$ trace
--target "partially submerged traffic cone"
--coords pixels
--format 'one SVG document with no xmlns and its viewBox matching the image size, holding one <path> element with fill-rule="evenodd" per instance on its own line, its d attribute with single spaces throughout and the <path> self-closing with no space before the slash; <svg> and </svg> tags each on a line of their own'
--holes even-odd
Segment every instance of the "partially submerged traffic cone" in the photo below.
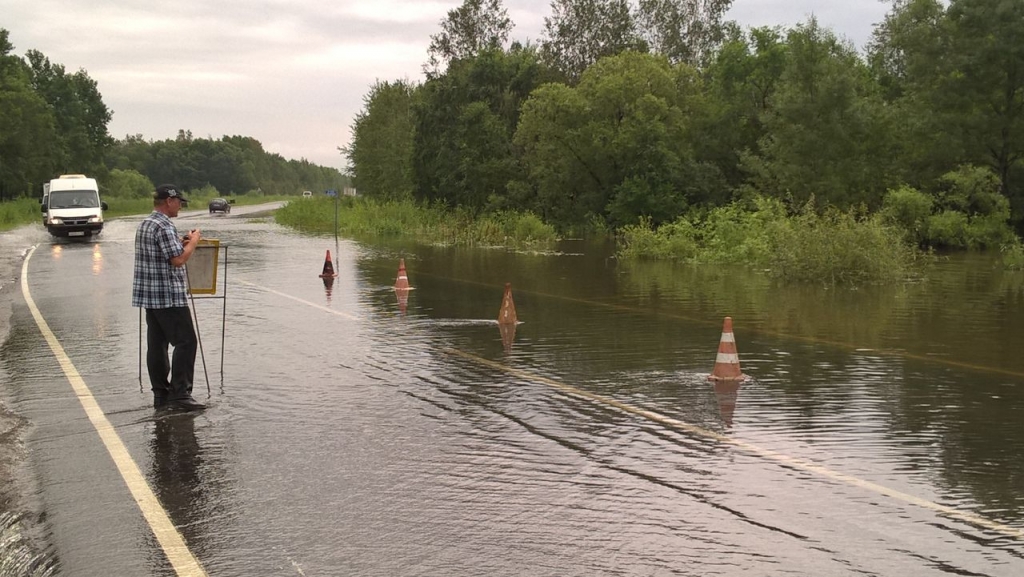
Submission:
<svg viewBox="0 0 1024 577">
<path fill-rule="evenodd" d="M 515 325 L 518 321 L 516 312 L 512 296 L 510 283 L 506 283 L 501 307 L 499 312 L 498 321 L 499 325 L 504 324 L 510 324 Z"/>
<path fill-rule="evenodd" d="M 400 290 L 404 289 L 407 290 L 411 288 L 408 279 L 404 261 L 404 258 L 399 260 L 400 262 L 396 282 L 394 286 L 395 290 Z"/>
<path fill-rule="evenodd" d="M 722 334 L 713 371 L 707 378 L 713 381 L 742 381 L 747 378 L 741 372 L 732 326 L 732 317 L 725 317 Z"/>
<path fill-rule="evenodd" d="M 327 250 L 324 264 L 323 268 L 323 272 L 319 275 L 321 279 L 322 278 L 334 278 L 339 276 L 335 273 L 331 258 L 330 250 Z"/>
<path fill-rule="evenodd" d="M 501 308 L 499 312 L 498 321 L 499 330 L 504 349 L 506 353 L 511 352 L 512 344 L 514 340 L 516 328 L 518 320 L 511 291 L 511 284 L 506 282 Z"/>
</svg>

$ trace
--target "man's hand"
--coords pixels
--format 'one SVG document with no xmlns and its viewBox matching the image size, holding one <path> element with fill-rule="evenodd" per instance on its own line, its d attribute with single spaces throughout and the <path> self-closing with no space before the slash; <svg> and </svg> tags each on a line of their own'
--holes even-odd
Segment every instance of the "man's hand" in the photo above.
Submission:
<svg viewBox="0 0 1024 577">
<path fill-rule="evenodd" d="M 197 244 L 201 238 L 200 229 L 193 229 L 186 235 L 182 238 L 182 242 L 185 243 Z"/>
<path fill-rule="evenodd" d="M 187 236 L 182 237 L 182 241 L 185 246 L 182 254 L 171 258 L 169 262 L 172 266 L 177 267 L 184 266 L 187 261 L 195 251 L 201 237 L 200 230 L 198 229 L 192 229 Z"/>
</svg>

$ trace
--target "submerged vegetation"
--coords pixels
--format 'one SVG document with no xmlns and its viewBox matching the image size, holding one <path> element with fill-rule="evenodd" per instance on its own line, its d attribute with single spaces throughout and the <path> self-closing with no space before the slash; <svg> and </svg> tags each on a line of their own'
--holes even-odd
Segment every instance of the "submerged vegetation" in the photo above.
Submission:
<svg viewBox="0 0 1024 577">
<path fill-rule="evenodd" d="M 339 205 L 336 212 L 335 199 L 321 198 L 293 201 L 277 211 L 276 219 L 279 223 L 312 233 L 330 233 L 334 231 L 336 214 L 339 233 L 357 237 L 401 237 L 434 244 L 473 246 L 499 246 L 515 248 L 536 247 L 556 241 L 555 229 L 530 213 L 503 211 L 475 217 L 469 211 L 448 209 L 441 205 L 423 206 L 409 200 L 379 202 L 372 200 L 347 197 L 338 200 Z"/>
<path fill-rule="evenodd" d="M 765 270 L 772 277 L 788 280 L 834 284 L 854 284 L 898 281 L 910 277 L 923 254 L 904 240 L 904 232 L 880 217 L 829 208 L 819 214 L 809 202 L 798 214 L 788 214 L 783 204 L 776 200 L 758 197 L 746 205 L 738 202 L 662 226 L 655 230 L 648 221 L 622 228 L 619 257 L 629 259 L 669 259 L 708 264 L 744 264 Z"/>
</svg>

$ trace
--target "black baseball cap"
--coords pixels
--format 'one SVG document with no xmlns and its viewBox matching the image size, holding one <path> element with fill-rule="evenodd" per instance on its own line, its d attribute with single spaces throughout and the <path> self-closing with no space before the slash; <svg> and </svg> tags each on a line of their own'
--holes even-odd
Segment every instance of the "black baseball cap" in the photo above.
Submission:
<svg viewBox="0 0 1024 577">
<path fill-rule="evenodd" d="M 184 196 L 181 190 L 176 186 L 172 184 L 165 184 L 157 187 L 155 190 L 154 198 L 159 199 L 178 198 L 183 203 L 187 204 L 188 200 Z"/>
</svg>

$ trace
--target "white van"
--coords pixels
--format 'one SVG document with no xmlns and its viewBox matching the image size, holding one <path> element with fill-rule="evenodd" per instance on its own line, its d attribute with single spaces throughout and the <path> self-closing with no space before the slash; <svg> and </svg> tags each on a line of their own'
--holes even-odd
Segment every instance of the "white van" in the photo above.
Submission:
<svg viewBox="0 0 1024 577">
<path fill-rule="evenodd" d="M 107 204 L 101 201 L 96 180 L 80 174 L 67 174 L 51 180 L 43 185 L 43 196 L 41 200 L 44 225 L 50 234 L 57 237 L 86 237 L 100 233 L 103 227 L 102 211 L 108 208 Z"/>
</svg>

